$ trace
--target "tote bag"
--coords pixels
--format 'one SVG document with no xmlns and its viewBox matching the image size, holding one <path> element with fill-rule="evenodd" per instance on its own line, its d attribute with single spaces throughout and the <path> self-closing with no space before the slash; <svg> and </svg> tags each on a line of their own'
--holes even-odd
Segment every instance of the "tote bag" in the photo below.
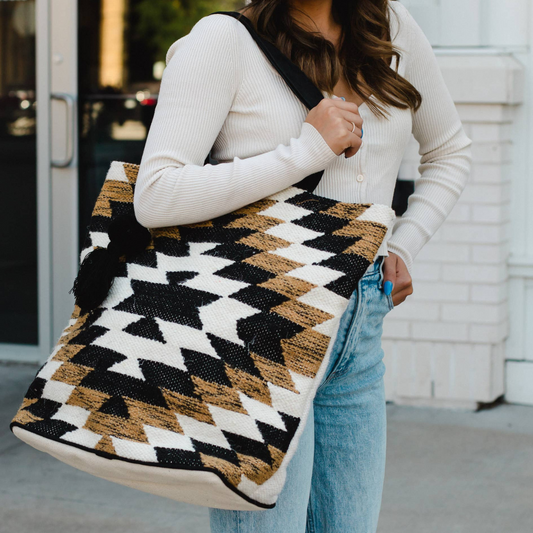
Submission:
<svg viewBox="0 0 533 533">
<path fill-rule="evenodd" d="M 142 491 L 193 504 L 235 510 L 264 510 L 273 508 L 285 482 L 287 466 L 295 452 L 317 389 L 326 368 L 340 319 L 357 284 L 376 256 L 384 237 L 396 214 L 388 205 L 343 203 L 312 193 L 323 173 L 315 173 L 296 185 L 223 216 L 201 223 L 148 230 L 135 221 L 132 202 L 139 165 L 113 160 L 95 205 L 82 253 L 75 308 L 52 353 L 38 371 L 9 427 L 24 442 L 88 473 Z M 324 97 L 299 68 L 255 32 L 249 20 L 235 12 L 215 12 L 234 16 L 248 28 L 261 50 L 308 109 Z"/>
</svg>

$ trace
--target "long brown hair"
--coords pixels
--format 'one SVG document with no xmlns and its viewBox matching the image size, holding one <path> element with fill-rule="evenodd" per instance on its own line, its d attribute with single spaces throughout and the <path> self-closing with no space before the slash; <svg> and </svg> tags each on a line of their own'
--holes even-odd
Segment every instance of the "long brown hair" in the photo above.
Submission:
<svg viewBox="0 0 533 533">
<path fill-rule="evenodd" d="M 386 104 L 403 109 L 411 107 L 416 111 L 420 106 L 423 97 L 416 88 L 398 73 L 402 49 L 392 45 L 390 31 L 389 2 L 394 0 L 332 0 L 332 15 L 335 22 L 342 27 L 337 51 L 334 44 L 317 31 L 308 31 L 298 25 L 290 13 L 290 9 L 297 9 L 290 5 L 290 0 L 252 0 L 240 12 L 250 19 L 258 33 L 273 44 L 303 70 L 319 89 L 331 94 L 342 73 L 351 89 L 362 98 L 374 113 L 383 116 L 384 107 L 368 99 L 369 95 Z M 396 70 L 390 68 L 392 56 L 396 56 Z"/>
</svg>

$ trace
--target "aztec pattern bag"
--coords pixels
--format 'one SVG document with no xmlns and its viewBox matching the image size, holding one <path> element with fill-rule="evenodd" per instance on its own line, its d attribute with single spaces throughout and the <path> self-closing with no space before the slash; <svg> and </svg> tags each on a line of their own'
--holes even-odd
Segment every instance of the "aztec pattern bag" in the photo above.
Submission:
<svg viewBox="0 0 533 533">
<path fill-rule="evenodd" d="M 257 510 L 273 508 L 284 485 L 287 465 L 293 456 L 316 391 L 324 373 L 340 319 L 361 277 L 375 258 L 388 228 L 396 217 L 389 205 L 343 203 L 310 193 L 317 176 L 226 215 L 203 223 L 147 230 L 148 238 L 136 252 L 119 241 L 134 220 L 133 195 L 139 166 L 113 160 L 95 206 L 82 254 L 80 272 L 100 254 L 115 257 L 110 288 L 99 305 L 77 303 L 54 349 L 33 380 L 10 426 L 16 437 L 62 461 L 101 478 L 183 502 L 228 509 Z M 279 52 L 254 33 L 247 18 L 240 19 L 299 98 L 312 108 L 323 96 L 307 77 Z M 141 235 L 134 227 L 130 236 Z M 91 303 L 91 293 L 82 301 Z"/>
</svg>

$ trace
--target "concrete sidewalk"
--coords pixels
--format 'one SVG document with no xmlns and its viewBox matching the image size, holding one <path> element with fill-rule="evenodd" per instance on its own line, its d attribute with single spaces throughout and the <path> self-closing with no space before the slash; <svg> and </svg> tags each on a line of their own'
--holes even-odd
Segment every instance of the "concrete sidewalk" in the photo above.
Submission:
<svg viewBox="0 0 533 533">
<path fill-rule="evenodd" d="M 531 533 L 533 529 L 533 407 L 502 405 L 475 413 L 388 405 L 388 447 L 386 479 L 379 533 Z M 10 431 L 8 426 L 37 370 L 37 366 L 0 364 L 0 529 L 0 533 L 151 533 L 209 533 L 207 509 L 160 498 L 102 480 L 68 466 L 20 441 Z"/>
</svg>

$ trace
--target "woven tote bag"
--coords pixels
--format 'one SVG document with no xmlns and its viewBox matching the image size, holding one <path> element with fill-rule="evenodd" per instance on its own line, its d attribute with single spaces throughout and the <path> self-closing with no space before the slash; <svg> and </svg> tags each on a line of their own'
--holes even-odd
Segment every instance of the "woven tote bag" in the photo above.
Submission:
<svg viewBox="0 0 533 533">
<path fill-rule="evenodd" d="M 9 427 L 24 442 L 92 475 L 156 495 L 203 506 L 240 510 L 263 510 L 273 508 L 285 482 L 286 469 L 297 448 L 315 394 L 326 368 L 340 319 L 361 277 L 377 256 L 377 252 L 396 215 L 389 206 L 369 203 L 359 204 L 338 202 L 312 193 L 323 172 L 264 199 L 220 217 L 201 223 L 148 230 L 137 223 L 132 207 L 138 165 L 113 160 L 94 208 L 82 252 L 75 308 L 52 353 L 38 371 Z M 324 97 L 299 68 L 253 30 L 250 21 L 236 12 L 216 12 L 236 17 L 246 26 L 263 52 L 300 100 L 310 109 Z M 97 282 L 107 279 L 102 295 Z"/>
</svg>

